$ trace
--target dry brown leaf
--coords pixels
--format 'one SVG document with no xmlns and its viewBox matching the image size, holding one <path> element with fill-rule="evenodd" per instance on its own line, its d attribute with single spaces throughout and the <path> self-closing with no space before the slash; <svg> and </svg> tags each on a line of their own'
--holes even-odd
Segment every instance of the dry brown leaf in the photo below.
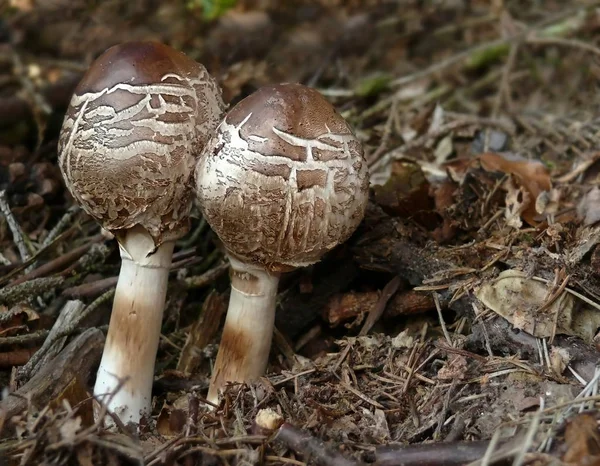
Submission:
<svg viewBox="0 0 600 466">
<path fill-rule="evenodd" d="M 9 309 L 4 306 L 0 306 L 0 336 L 10 336 L 19 333 L 19 331 L 30 328 L 30 327 L 34 322 L 39 323 L 40 316 L 29 305 L 23 304 L 18 304 Z"/>
<path fill-rule="evenodd" d="M 226 303 L 224 297 L 213 290 L 205 300 L 202 307 L 201 314 L 192 326 L 187 336 L 186 341 L 177 364 L 177 371 L 187 374 L 195 373 L 202 362 L 204 356 L 202 352 L 215 335 L 218 330 L 222 317 L 226 310 Z"/>
<path fill-rule="evenodd" d="M 481 154 L 478 159 L 485 170 L 504 173 L 512 176 L 515 180 L 523 192 L 527 194 L 528 198 L 523 200 L 524 207 L 522 211 L 522 218 L 531 225 L 537 225 L 535 218 L 537 214 L 535 204 L 538 196 L 544 192 L 550 191 L 551 187 L 550 175 L 545 167 L 542 163 L 535 161 L 520 159 L 510 159 L 498 154 L 492 153 Z"/>
<path fill-rule="evenodd" d="M 162 408 L 157 420 L 157 430 L 159 434 L 167 438 L 179 435 L 185 427 L 188 415 L 186 411 L 170 407 L 165 404 Z"/>
<path fill-rule="evenodd" d="M 76 456 L 79 466 L 95 466 L 92 460 L 93 452 L 93 446 L 88 443 L 87 444 L 79 445 L 77 449 L 75 449 Z"/>
<path fill-rule="evenodd" d="M 385 412 L 380 409 L 375 409 L 373 413 L 367 408 L 363 408 L 361 421 L 365 423 L 365 427 L 369 429 L 369 437 L 374 442 L 378 444 L 384 444 L 390 442 L 391 435 Z"/>
<path fill-rule="evenodd" d="M 563 457 L 563 461 L 570 463 L 579 465 L 594 466 L 600 465 L 600 434 L 598 430 L 598 425 L 594 415 L 589 413 L 584 413 L 576 415 L 567 425 L 565 432 L 565 441 L 567 450 Z"/>
<path fill-rule="evenodd" d="M 409 335 L 409 329 L 405 329 L 399 333 L 392 339 L 391 343 L 393 348 L 399 349 L 404 348 L 412 348 L 414 345 L 414 340 L 415 340 L 413 336 Z"/>
<path fill-rule="evenodd" d="M 341 323 L 358 317 L 358 323 L 362 322 L 362 317 L 370 312 L 378 302 L 379 298 L 379 292 L 376 291 L 372 292 L 351 292 L 332 296 L 323 311 L 323 317 L 333 328 Z"/>
<path fill-rule="evenodd" d="M 446 171 L 450 180 L 460 185 L 464 183 L 468 170 L 473 166 L 473 160 L 469 158 L 455 158 L 445 163 L 443 167 Z"/>
<path fill-rule="evenodd" d="M 600 221 L 600 188 L 595 187 L 583 196 L 577 207 L 578 216 L 583 219 L 583 223 L 587 226 L 592 225 Z"/>
<path fill-rule="evenodd" d="M 451 181 L 446 181 L 436 187 L 432 195 L 434 199 L 435 209 L 440 216 L 442 217 L 443 221 L 442 225 L 435 229 L 432 233 L 433 238 L 440 244 L 455 238 L 457 228 L 454 221 L 448 212 L 453 206 L 455 202 L 454 196 L 457 189 L 457 184 Z"/>
<path fill-rule="evenodd" d="M 571 359 L 569 352 L 566 348 L 552 347 L 550 351 L 550 358 L 551 368 L 556 375 L 561 375 L 564 371 L 568 365 Z"/>
<path fill-rule="evenodd" d="M 88 427 L 94 424 L 93 409 L 93 405 L 85 383 L 78 377 L 71 379 L 71 381 L 57 397 L 49 403 L 49 407 L 53 409 L 59 409 L 65 401 L 71 406 L 78 406 L 77 410 L 78 418 L 84 427 Z"/>
<path fill-rule="evenodd" d="M 437 374 L 437 378 L 441 380 L 461 380 L 466 377 L 467 367 L 467 361 L 465 357 L 461 355 L 455 354 L 449 356 L 449 359 L 443 367 L 439 370 Z"/>
<path fill-rule="evenodd" d="M 572 245 L 566 256 L 569 263 L 573 265 L 579 263 L 584 257 L 586 255 L 600 243 L 600 227 L 587 227 L 579 228 L 576 233 L 576 240 Z M 594 266 L 593 261 L 591 266 Z"/>
<path fill-rule="evenodd" d="M 66 420 L 59 428 L 60 433 L 62 441 L 70 445 L 73 445 L 78 433 L 81 429 L 82 425 L 82 421 L 81 417 L 74 417 Z"/>
<path fill-rule="evenodd" d="M 567 292 L 563 292 L 556 300 L 544 309 L 540 311 L 547 302 L 548 298 L 548 287 L 545 283 L 532 279 L 522 272 L 517 270 L 508 270 L 501 272 L 497 279 L 483 285 L 475 292 L 476 297 L 486 306 L 510 322 L 513 326 L 539 338 L 549 337 L 555 334 L 577 335 L 589 344 L 592 340 L 596 330 L 600 325 L 600 312 L 582 305 L 574 312 L 576 302 L 574 296 Z"/>
</svg>

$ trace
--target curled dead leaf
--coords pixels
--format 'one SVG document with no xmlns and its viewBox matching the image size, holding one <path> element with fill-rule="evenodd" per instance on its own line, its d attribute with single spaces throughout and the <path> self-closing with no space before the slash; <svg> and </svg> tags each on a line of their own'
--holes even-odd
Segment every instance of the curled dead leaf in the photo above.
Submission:
<svg viewBox="0 0 600 466">
<path fill-rule="evenodd" d="M 555 334 L 562 334 L 578 336 L 588 343 L 592 341 L 596 331 L 600 326 L 600 312 L 591 308 L 576 300 L 574 296 L 565 290 L 553 301 L 549 301 L 549 288 L 546 283 L 536 280 L 517 270 L 505 270 L 496 279 L 481 286 L 475 293 L 476 297 L 486 306 L 510 322 L 513 326 L 539 338 L 551 337 Z"/>
<path fill-rule="evenodd" d="M 188 413 L 181 409 L 170 407 L 165 404 L 162 408 L 157 420 L 157 430 L 160 435 L 169 438 L 179 435 L 183 430 L 186 424 L 188 416 Z"/>
<path fill-rule="evenodd" d="M 594 187 L 583 196 L 577 207 L 577 212 L 580 218 L 582 218 L 584 225 L 589 226 L 598 223 L 600 220 L 600 190 L 598 187 Z"/>
<path fill-rule="evenodd" d="M 478 159 L 482 167 L 487 171 L 496 172 L 500 172 L 511 176 L 515 181 L 523 195 L 521 202 L 520 211 L 521 217 L 529 224 L 533 226 L 539 224 L 535 219 L 537 214 L 536 209 L 536 200 L 542 193 L 550 191 L 551 187 L 551 183 L 550 176 L 547 169 L 541 162 L 516 158 L 510 158 L 494 153 L 486 153 L 479 156 Z M 508 196 L 512 196 L 510 200 L 515 205 L 513 198 L 515 194 L 509 190 L 507 196 L 507 208 L 509 204 Z"/>
<path fill-rule="evenodd" d="M 550 351 L 550 366 L 552 370 L 556 375 L 560 375 L 564 372 L 571 360 L 571 357 L 568 350 L 565 348 L 556 347 L 552 347 Z"/>
</svg>

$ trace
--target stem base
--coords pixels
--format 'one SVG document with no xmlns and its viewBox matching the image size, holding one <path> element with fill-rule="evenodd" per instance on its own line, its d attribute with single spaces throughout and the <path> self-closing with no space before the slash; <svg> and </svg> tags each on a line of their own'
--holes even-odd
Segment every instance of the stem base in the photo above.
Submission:
<svg viewBox="0 0 600 466">
<path fill-rule="evenodd" d="M 255 380 L 263 375 L 267 366 L 274 327 L 277 291 L 280 276 L 271 274 L 262 269 L 251 267 L 235 259 L 230 257 L 232 269 L 232 288 L 228 311 L 208 394 L 208 401 L 217 404 L 219 392 L 228 382 L 247 382 Z"/>
<path fill-rule="evenodd" d="M 108 409 L 119 417 L 123 423 L 139 423 L 141 417 L 151 413 L 151 397 L 155 360 L 159 342 L 164 304 L 165 304 L 169 270 L 172 258 L 174 242 L 164 243 L 155 250 L 153 248 L 146 250 L 143 243 L 148 239 L 140 235 L 127 233 L 126 237 L 120 242 L 122 262 L 105 346 L 94 389 L 94 394 L 107 405 Z"/>
</svg>

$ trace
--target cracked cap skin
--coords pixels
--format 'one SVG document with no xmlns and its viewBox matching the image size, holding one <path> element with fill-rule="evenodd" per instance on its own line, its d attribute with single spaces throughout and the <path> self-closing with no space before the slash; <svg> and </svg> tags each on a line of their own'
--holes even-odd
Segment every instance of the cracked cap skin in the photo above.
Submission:
<svg viewBox="0 0 600 466">
<path fill-rule="evenodd" d="M 152 237 L 156 246 L 184 235 L 189 229 L 188 215 L 191 205 L 191 176 L 196 159 L 220 120 L 225 108 L 218 85 L 203 66 L 168 46 L 154 42 L 129 42 L 110 48 L 93 63 L 75 90 L 64 120 L 59 140 L 59 165 L 69 191 L 84 210 L 111 232 L 116 234 L 140 224 Z"/>
<path fill-rule="evenodd" d="M 299 84 L 282 84 L 263 88 L 241 101 L 230 111 L 204 149 L 196 167 L 195 176 L 198 203 L 207 221 L 222 241 L 230 254 L 245 262 L 257 265 L 273 272 L 282 272 L 318 262 L 323 254 L 349 238 L 363 218 L 368 198 L 368 171 L 361 144 L 346 121 L 318 91 Z"/>
</svg>

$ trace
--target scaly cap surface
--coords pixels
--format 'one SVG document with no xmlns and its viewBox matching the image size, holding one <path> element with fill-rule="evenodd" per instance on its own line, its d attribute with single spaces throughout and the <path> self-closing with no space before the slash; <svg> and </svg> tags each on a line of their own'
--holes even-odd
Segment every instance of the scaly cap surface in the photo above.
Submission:
<svg viewBox="0 0 600 466">
<path fill-rule="evenodd" d="M 323 96 L 315 90 L 298 84 L 282 84 L 262 88 L 237 104 L 218 127 L 216 135 L 208 142 L 196 167 L 195 176 L 198 202 L 205 217 L 231 254 L 244 261 L 260 265 L 272 271 L 283 271 L 317 262 L 323 254 L 348 239 L 363 218 L 368 196 L 368 174 L 362 146 L 345 120 Z"/>
<path fill-rule="evenodd" d="M 69 190 L 80 205 L 109 231 L 117 232 L 139 225 L 149 232 L 157 246 L 165 241 L 179 238 L 187 232 L 191 195 L 191 175 L 196 158 L 219 122 L 225 108 L 218 85 L 202 65 L 166 45 L 152 42 L 131 42 L 111 47 L 94 62 L 77 87 L 65 117 L 59 140 L 59 165 Z"/>
</svg>

